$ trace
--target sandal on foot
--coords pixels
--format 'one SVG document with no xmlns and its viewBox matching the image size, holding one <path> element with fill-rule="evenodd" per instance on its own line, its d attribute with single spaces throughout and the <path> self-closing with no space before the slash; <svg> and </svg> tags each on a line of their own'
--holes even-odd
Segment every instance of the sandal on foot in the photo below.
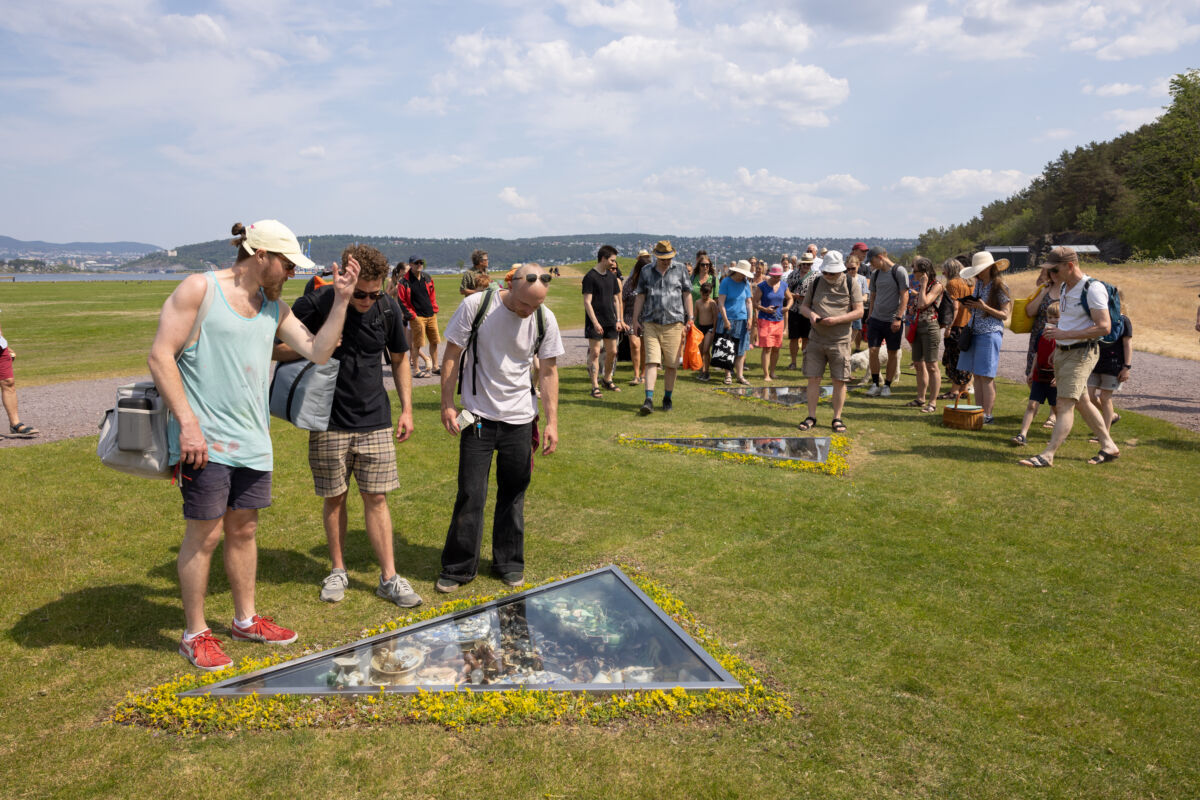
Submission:
<svg viewBox="0 0 1200 800">
<path fill-rule="evenodd" d="M 431 376 L 431 373 L 427 370 L 421 369 L 411 377 L 418 379 L 427 378 Z"/>
<path fill-rule="evenodd" d="M 432 375 L 441 376 L 441 371 L 439 366 L 438 368 L 434 368 L 430 371 Z"/>
<path fill-rule="evenodd" d="M 835 418 L 831 424 L 832 431 L 836 433 L 845 433 L 847 429 L 843 421 L 839 418 Z"/>
<path fill-rule="evenodd" d="M 817 419 L 810 416 L 804 419 L 798 426 L 799 430 L 803 431 L 807 431 L 813 428 L 817 423 Z"/>
<path fill-rule="evenodd" d="M 26 423 L 19 423 L 14 425 L 10 425 L 10 431 L 11 435 L 22 437 L 30 437 L 38 435 L 39 431 Z"/>
<path fill-rule="evenodd" d="M 615 383 L 615 382 L 610 379 L 609 380 L 601 381 L 601 385 L 604 389 L 615 392 L 620 392 L 621 390 Z"/>
<path fill-rule="evenodd" d="M 750 385 L 750 381 L 743 377 L 738 377 L 737 382 L 741 385 Z"/>
<path fill-rule="evenodd" d="M 1052 462 L 1044 458 L 1042 455 L 1038 454 L 1026 459 L 1022 459 L 1018 463 L 1023 466 L 1038 468 L 1047 468 L 1053 466 Z"/>
<path fill-rule="evenodd" d="M 1042 429 L 1053 429 L 1055 425 L 1055 421 L 1052 419 L 1047 419 L 1042 425 Z"/>
<path fill-rule="evenodd" d="M 1100 450 L 1097 455 L 1088 460 L 1088 465 L 1097 465 L 1106 463 L 1111 461 L 1115 461 L 1120 455 L 1119 451 L 1115 453 L 1111 453 Z"/>
<path fill-rule="evenodd" d="M 1027 444 L 1027 437 L 1023 434 L 1018 434 L 1012 437 L 1011 442 L 1014 446 L 1023 446 Z"/>
<path fill-rule="evenodd" d="M 921 408 L 922 413 L 935 413 L 937 410 L 936 404 L 930 402 Z"/>
<path fill-rule="evenodd" d="M 596 398 L 602 398 L 602 392 L 599 387 L 593 387 L 590 392 L 591 397 Z"/>
<path fill-rule="evenodd" d="M 904 407 L 920 408 L 925 405 L 923 400 L 915 399 L 904 404 Z"/>
</svg>

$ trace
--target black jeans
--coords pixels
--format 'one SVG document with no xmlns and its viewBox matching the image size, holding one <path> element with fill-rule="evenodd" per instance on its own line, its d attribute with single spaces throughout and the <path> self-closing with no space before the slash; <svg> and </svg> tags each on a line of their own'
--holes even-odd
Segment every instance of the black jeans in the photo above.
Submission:
<svg viewBox="0 0 1200 800">
<path fill-rule="evenodd" d="M 516 425 L 480 419 L 480 427 L 464 427 L 459 434 L 460 444 L 457 498 L 443 551 L 441 577 L 465 584 L 477 575 L 483 528 L 483 516 L 493 452 L 497 453 L 497 494 L 492 529 L 493 569 L 499 573 L 524 571 L 523 513 L 524 495 L 531 478 L 533 422 Z"/>
</svg>

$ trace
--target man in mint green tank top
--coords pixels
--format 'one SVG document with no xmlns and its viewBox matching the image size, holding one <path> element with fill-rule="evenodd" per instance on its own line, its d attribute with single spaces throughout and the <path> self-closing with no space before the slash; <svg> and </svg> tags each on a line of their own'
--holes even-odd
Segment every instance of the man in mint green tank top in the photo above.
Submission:
<svg viewBox="0 0 1200 800">
<path fill-rule="evenodd" d="M 205 620 L 204 605 L 212 556 L 224 533 L 224 558 L 235 611 L 230 631 L 232 639 L 289 645 L 298 635 L 255 611 L 258 509 L 269 506 L 273 460 L 268 419 L 268 384 L 272 345 L 277 337 L 304 357 L 323 364 L 334 351 L 360 266 L 354 260 L 335 279 L 335 300 L 328 325 L 315 337 L 280 300 L 283 285 L 298 266 L 312 267 L 291 230 L 276 220 L 263 220 L 246 227 L 238 223 L 232 227 L 238 257 L 231 268 L 185 278 L 165 302 L 148 361 L 155 383 L 171 412 L 169 435 L 172 462 L 183 499 L 185 531 L 177 562 L 186 627 L 178 651 L 196 667 L 215 671 L 232 663 Z M 195 336 L 192 330 L 198 318 L 201 323 Z"/>
</svg>

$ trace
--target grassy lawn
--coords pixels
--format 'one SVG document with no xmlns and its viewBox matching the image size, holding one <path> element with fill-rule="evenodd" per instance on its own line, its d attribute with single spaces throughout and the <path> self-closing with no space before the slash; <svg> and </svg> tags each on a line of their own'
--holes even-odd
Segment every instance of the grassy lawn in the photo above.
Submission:
<svg viewBox="0 0 1200 800">
<path fill-rule="evenodd" d="M 101 723 L 124 692 L 161 683 L 189 669 L 175 651 L 182 621 L 173 565 L 182 528 L 175 488 L 106 471 L 96 462 L 92 438 L 3 451 L 4 536 L 0 540 L 0 662 L 8 667 L 0 691 L 0 781 L 10 797 L 299 796 L 513 797 L 1182 798 L 1200 795 L 1200 639 L 1196 483 L 1200 437 L 1133 413 L 1120 422 L 1124 454 L 1116 464 L 1093 469 L 1082 461 L 1096 449 L 1077 432 L 1049 471 L 1018 469 L 1008 441 L 1026 397 L 1018 387 L 1001 386 L 997 429 L 974 434 L 941 428 L 932 418 L 899 407 L 914 391 L 908 376 L 888 403 L 853 397 L 845 414 L 852 441 L 850 476 L 842 479 L 617 446 L 616 434 L 767 434 L 787 431 L 804 414 L 722 396 L 687 379 L 679 382 L 675 412 L 638 418 L 636 390 L 592 401 L 582 367 L 564 370 L 560 453 L 538 458 L 527 504 L 528 576 L 535 581 L 603 562 L 629 561 L 663 583 L 774 684 L 790 694 L 799 712 L 789 721 L 504 728 L 452 732 L 428 725 L 182 738 Z M 345 601 L 333 607 L 317 601 L 318 583 L 328 570 L 317 500 L 312 495 L 303 433 L 276 425 L 275 505 L 262 515 L 258 609 L 299 630 L 305 644 L 327 643 L 397 615 L 373 595 L 374 565 L 354 502 L 347 554 L 353 583 Z M 417 434 L 398 449 L 403 488 L 391 495 L 399 567 L 429 603 L 454 492 L 457 443 L 438 426 L 436 391 L 425 386 L 415 392 Z M 219 557 L 212 576 L 209 618 L 225 640 L 232 606 Z M 501 585 L 483 576 L 465 591 L 490 595 Z M 234 658 L 261 653 L 255 645 L 230 644 Z"/>
<path fill-rule="evenodd" d="M 148 374 L 146 359 L 162 304 L 177 284 L 170 281 L 74 282 L 0 284 L 0 325 L 17 353 L 16 372 L 20 386 L 33 386 L 90 377 L 95 378 Z M 548 302 L 563 329 L 583 327 L 580 275 L 569 269 L 551 285 Z M 434 277 L 440 303 L 439 322 L 442 330 L 461 300 L 458 290 L 460 276 L 454 275 Z M 300 295 L 307 278 L 295 278 L 286 283 L 283 298 L 290 302 Z M 502 278 L 504 273 L 493 273 L 493 278 Z"/>
<path fill-rule="evenodd" d="M 592 400 L 583 368 L 563 370 L 560 453 L 538 458 L 526 508 L 528 577 L 535 581 L 613 561 L 632 563 L 660 581 L 796 704 L 791 721 L 503 728 L 453 732 L 429 725 L 183 738 L 102 723 L 125 692 L 159 684 L 190 669 L 175 652 L 182 622 L 174 562 L 182 530 L 177 489 L 104 470 L 94 457 L 95 438 L 0 451 L 0 491 L 6 499 L 0 541 L 0 662 L 8 667 L 0 691 L 0 797 L 307 796 L 509 797 L 1186 798 L 1200 796 L 1200 646 L 1197 476 L 1200 437 L 1151 418 L 1124 413 L 1118 430 L 1124 455 L 1114 464 L 1093 469 L 1082 422 L 1050 471 L 1020 469 L 1009 445 L 1027 395 L 1025 388 L 1000 383 L 995 430 L 973 433 L 949 430 L 901 404 L 913 397 L 913 378 L 906 375 L 890 402 L 852 396 L 844 416 L 851 430 L 850 476 L 841 479 L 616 445 L 616 435 L 776 435 L 792 430 L 804 413 L 725 397 L 686 378 L 676 388 L 676 411 L 639 419 L 637 389 Z M 274 506 L 262 515 L 258 610 L 300 631 L 303 644 L 329 643 L 398 615 L 372 594 L 376 571 L 354 499 L 347 553 L 352 581 L 346 601 L 333 607 L 316 599 L 328 563 L 301 431 L 277 424 Z M 142 372 L 158 309 L 173 283 L 2 284 L 3 326 L 18 352 L 22 385 Z M 399 567 L 429 604 L 455 488 L 456 442 L 439 428 L 436 387 L 415 390 L 417 433 L 398 449 L 403 488 L 391 495 Z M 565 329 L 583 324 L 577 273 L 552 283 L 550 302 Z M 227 641 L 231 602 L 219 556 L 211 580 L 209 619 Z M 457 276 L 438 277 L 442 324 L 457 305 Z M 466 592 L 491 595 L 502 585 L 482 576 Z M 228 646 L 235 659 L 263 652 L 240 642 Z M 1048 433 L 1035 425 L 1029 454 Z"/>
</svg>

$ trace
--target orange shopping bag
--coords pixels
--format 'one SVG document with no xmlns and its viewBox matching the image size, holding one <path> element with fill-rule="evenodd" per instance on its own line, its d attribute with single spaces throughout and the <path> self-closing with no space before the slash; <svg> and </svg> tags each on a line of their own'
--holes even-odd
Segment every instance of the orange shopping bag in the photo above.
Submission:
<svg viewBox="0 0 1200 800">
<path fill-rule="evenodd" d="M 682 363 L 682 368 L 686 370 L 703 370 L 703 360 L 700 353 L 700 344 L 704 336 L 694 324 L 689 323 L 685 339 Z"/>
</svg>

